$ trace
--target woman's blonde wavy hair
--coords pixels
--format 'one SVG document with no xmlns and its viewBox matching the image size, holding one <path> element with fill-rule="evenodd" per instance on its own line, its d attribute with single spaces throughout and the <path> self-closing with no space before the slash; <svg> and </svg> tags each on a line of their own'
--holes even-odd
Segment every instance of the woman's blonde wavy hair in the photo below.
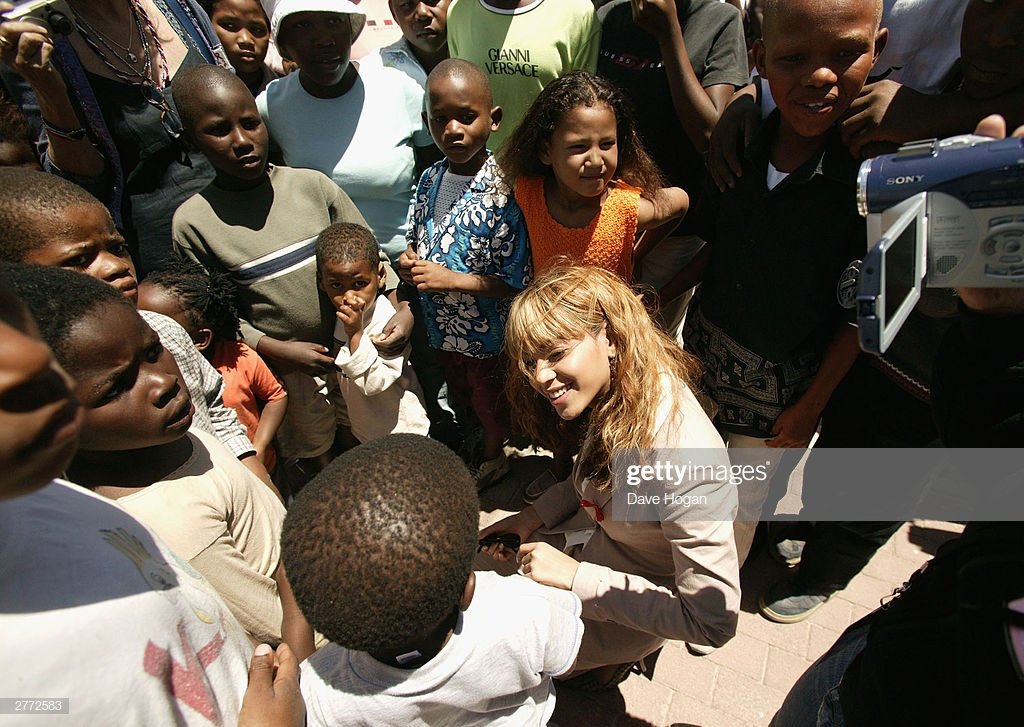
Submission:
<svg viewBox="0 0 1024 727">
<path fill-rule="evenodd" d="M 583 454 L 582 471 L 597 482 L 599 490 L 609 486 L 608 468 L 613 450 L 624 448 L 650 448 L 653 444 L 658 406 L 662 395 L 661 375 L 667 374 L 695 389 L 701 364 L 655 325 L 636 293 L 617 276 L 599 267 L 560 264 L 544 273 L 514 299 L 506 326 L 505 347 L 513 365 L 506 386 L 514 422 L 537 444 L 554 450 L 572 433 L 572 423 L 560 419 L 548 400 L 532 387 L 536 359 L 545 357 L 555 343 L 598 334 L 603 325 L 617 352 L 611 367 L 612 381 L 607 395 L 591 403 L 584 437 L 591 442 Z"/>
</svg>

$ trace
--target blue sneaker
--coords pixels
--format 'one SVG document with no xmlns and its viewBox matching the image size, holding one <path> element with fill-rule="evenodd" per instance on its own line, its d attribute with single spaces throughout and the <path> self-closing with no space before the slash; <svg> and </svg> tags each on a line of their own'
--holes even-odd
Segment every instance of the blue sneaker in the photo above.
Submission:
<svg viewBox="0 0 1024 727">
<path fill-rule="evenodd" d="M 832 595 L 804 593 L 804 589 L 795 578 L 789 578 L 775 584 L 759 597 L 759 613 L 770 621 L 787 624 L 799 622 L 807 618 L 822 606 Z"/>
</svg>

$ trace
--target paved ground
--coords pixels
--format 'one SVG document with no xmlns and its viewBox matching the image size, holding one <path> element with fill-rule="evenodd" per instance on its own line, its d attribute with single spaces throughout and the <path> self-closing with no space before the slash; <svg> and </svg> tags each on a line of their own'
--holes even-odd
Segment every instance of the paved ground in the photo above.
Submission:
<svg viewBox="0 0 1024 727">
<path fill-rule="evenodd" d="M 706 657 L 691 656 L 681 642 L 668 642 L 659 660 L 652 680 L 634 674 L 613 692 L 596 695 L 561 689 L 553 722 L 560 727 L 580 727 L 661 725 L 716 727 L 766 726 L 793 683 L 814 660 L 828 649 L 846 627 L 879 605 L 879 600 L 889 594 L 934 553 L 937 547 L 960 531 L 962 526 L 942 522 L 920 521 L 905 524 L 844 591 L 837 594 L 805 622 L 787 625 L 771 623 L 757 613 L 757 598 L 768 585 L 786 572 L 786 567 L 773 562 L 763 551 L 752 557 L 742 571 L 743 599 L 737 634 L 725 647 Z M 517 461 L 513 474 L 483 495 L 481 521 L 487 524 L 508 511 L 520 510 L 522 488 L 546 466 L 546 458 L 528 457 Z M 797 471 L 786 503 L 798 501 L 800 479 Z"/>
</svg>

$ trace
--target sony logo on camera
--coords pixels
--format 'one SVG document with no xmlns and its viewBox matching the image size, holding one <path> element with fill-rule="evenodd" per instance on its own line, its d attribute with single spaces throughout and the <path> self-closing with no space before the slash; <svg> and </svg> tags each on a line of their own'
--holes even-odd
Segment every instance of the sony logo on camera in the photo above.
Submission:
<svg viewBox="0 0 1024 727">
<path fill-rule="evenodd" d="M 917 194 L 926 193 L 924 236 L 927 264 L 925 282 L 929 287 L 1013 287 L 1024 284 L 1024 140 L 1016 138 L 995 141 L 986 137 L 967 135 L 941 140 L 928 140 L 907 144 L 894 154 L 880 156 L 862 163 L 858 180 L 858 205 L 862 215 L 868 217 L 869 229 L 886 229 L 880 218 L 887 210 Z"/>
<path fill-rule="evenodd" d="M 922 182 L 924 179 L 924 175 L 912 175 L 908 176 L 903 176 L 891 177 L 885 180 L 887 185 L 898 185 L 916 183 Z"/>
</svg>

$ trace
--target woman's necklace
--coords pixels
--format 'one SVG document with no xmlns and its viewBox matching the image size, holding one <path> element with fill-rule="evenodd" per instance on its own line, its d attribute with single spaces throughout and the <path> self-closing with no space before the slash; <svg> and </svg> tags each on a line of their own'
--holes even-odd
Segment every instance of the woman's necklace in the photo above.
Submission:
<svg viewBox="0 0 1024 727">
<path fill-rule="evenodd" d="M 138 26 L 135 22 L 129 32 L 128 42 L 127 46 L 122 45 L 106 34 L 97 29 L 83 16 L 75 13 L 75 21 L 81 35 L 90 39 L 94 37 L 123 63 L 130 67 L 138 63 L 139 57 L 132 50 L 136 36 L 139 35 Z M 141 40 L 145 45 L 145 37 L 140 35 Z M 123 57 L 118 50 L 124 53 Z"/>
<path fill-rule="evenodd" d="M 166 133 L 173 139 L 180 138 L 182 131 L 180 119 L 168 101 L 163 91 L 170 83 L 169 63 L 155 26 L 137 0 L 127 0 L 135 31 L 142 43 L 143 67 L 141 71 L 130 62 L 130 58 L 123 57 L 103 39 L 102 34 L 96 32 L 87 22 L 82 23 L 76 14 L 76 26 L 85 43 L 106 67 L 121 81 L 132 86 L 138 86 L 145 101 L 161 112 L 161 122 Z M 147 33 L 157 51 L 159 66 L 159 76 L 154 78 L 153 59 Z M 99 45 L 103 44 L 126 68 L 127 72 L 113 63 Z"/>
</svg>

